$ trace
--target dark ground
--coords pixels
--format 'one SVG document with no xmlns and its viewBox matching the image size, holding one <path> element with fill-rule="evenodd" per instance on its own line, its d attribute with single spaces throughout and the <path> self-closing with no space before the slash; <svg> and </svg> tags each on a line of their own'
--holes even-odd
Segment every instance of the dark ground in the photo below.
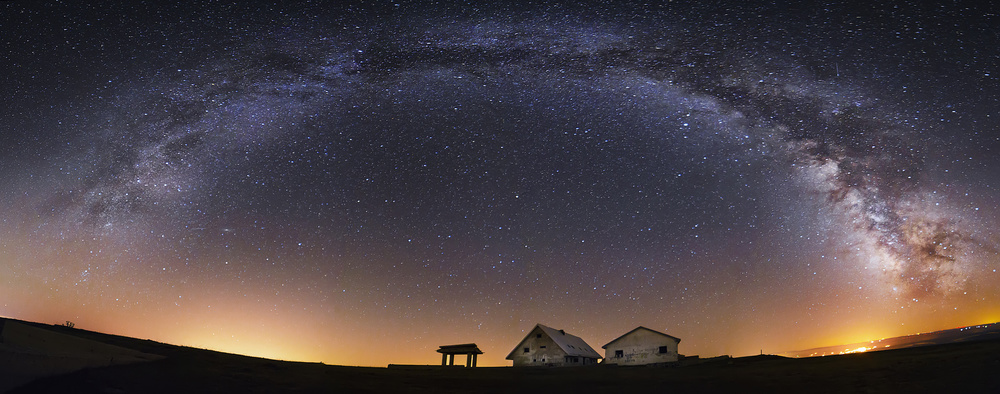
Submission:
<svg viewBox="0 0 1000 394">
<path fill-rule="evenodd" d="M 153 362 L 88 369 L 66 375 L 44 378 L 16 389 L 12 393 L 62 392 L 67 393 L 121 393 L 316 392 L 501 393 L 522 391 L 556 393 L 649 391 L 654 392 L 867 392 L 1000 392 L 1000 339 L 835 356 L 795 359 L 767 355 L 709 361 L 701 364 L 679 367 L 624 367 L 599 366 L 567 368 L 377 368 L 332 366 L 320 364 L 277 361 L 202 350 L 55 326 L 39 326 L 145 352 L 165 355 L 166 359 Z"/>
</svg>

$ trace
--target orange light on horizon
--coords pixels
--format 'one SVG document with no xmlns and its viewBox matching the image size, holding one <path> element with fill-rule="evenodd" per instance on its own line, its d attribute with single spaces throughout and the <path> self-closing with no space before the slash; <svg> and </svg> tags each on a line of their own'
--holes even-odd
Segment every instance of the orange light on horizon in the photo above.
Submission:
<svg viewBox="0 0 1000 394">
<path fill-rule="evenodd" d="M 840 352 L 840 354 L 848 354 L 865 352 L 869 350 L 875 348 L 862 347 L 858 347 L 860 348 L 852 349 L 848 349 L 844 351 Z"/>
</svg>

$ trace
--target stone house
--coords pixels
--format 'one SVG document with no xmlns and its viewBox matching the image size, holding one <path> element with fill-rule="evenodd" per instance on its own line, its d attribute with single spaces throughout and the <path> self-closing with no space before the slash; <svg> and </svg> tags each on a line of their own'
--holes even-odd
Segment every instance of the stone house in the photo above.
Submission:
<svg viewBox="0 0 1000 394">
<path fill-rule="evenodd" d="M 678 347 L 680 339 L 645 327 L 640 326 L 602 346 L 606 351 L 603 363 L 618 365 L 640 365 L 677 362 L 679 358 Z"/>
<path fill-rule="evenodd" d="M 563 330 L 555 329 L 538 323 L 527 335 L 510 353 L 506 358 L 513 361 L 513 366 L 517 367 L 524 366 L 579 366 L 596 364 L 602 356 L 582 339 L 567 333 Z"/>
</svg>

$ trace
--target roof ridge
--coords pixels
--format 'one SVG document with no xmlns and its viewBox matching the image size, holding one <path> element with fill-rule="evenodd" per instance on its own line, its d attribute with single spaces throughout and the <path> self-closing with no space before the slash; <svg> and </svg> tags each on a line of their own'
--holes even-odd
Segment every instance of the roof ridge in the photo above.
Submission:
<svg viewBox="0 0 1000 394">
<path fill-rule="evenodd" d="M 525 336 L 512 351 L 508 354 L 507 359 L 511 359 L 522 343 L 530 337 L 531 333 L 535 331 L 535 328 L 539 328 L 547 336 L 566 354 L 572 356 L 582 356 L 594 358 L 604 358 L 599 353 L 584 340 L 576 335 L 570 334 L 561 329 L 556 329 L 539 323 L 536 324 Z"/>
<path fill-rule="evenodd" d="M 644 329 L 660 335 L 665 336 L 671 338 L 675 340 L 679 343 L 681 339 L 677 337 L 655 330 L 641 325 L 610 341 L 601 348 L 606 349 L 608 345 L 615 342 L 632 333 L 640 329 Z"/>
</svg>

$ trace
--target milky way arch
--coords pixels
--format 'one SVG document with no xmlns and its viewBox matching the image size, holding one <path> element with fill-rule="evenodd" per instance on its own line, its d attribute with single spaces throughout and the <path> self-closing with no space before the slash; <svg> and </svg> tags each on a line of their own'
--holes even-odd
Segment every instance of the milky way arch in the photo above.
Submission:
<svg viewBox="0 0 1000 394">
<path fill-rule="evenodd" d="M 555 175 L 524 170 L 549 156 L 571 151 L 611 152 L 593 164 L 617 171 L 722 153 L 727 161 L 760 162 L 799 179 L 804 190 L 821 195 L 828 212 L 846 231 L 842 240 L 886 282 L 912 296 L 950 293 L 962 289 L 967 277 L 967 253 L 978 245 L 962 220 L 937 207 L 926 176 L 928 140 L 900 119 L 901 115 L 840 73 L 856 72 L 828 62 L 800 60 L 809 49 L 755 39 L 724 26 L 694 31 L 684 28 L 686 22 L 665 23 L 656 18 L 601 20 L 555 12 L 517 17 L 471 17 L 413 16 L 381 21 L 345 19 L 309 26 L 276 27 L 253 40 L 194 40 L 178 67 L 155 67 L 122 86 L 114 98 L 103 102 L 92 130 L 80 135 L 95 147 L 75 157 L 84 175 L 61 185 L 57 193 L 36 208 L 68 226 L 106 236 L 129 234 L 170 221 L 177 233 L 224 226 L 204 212 L 241 212 L 249 221 L 259 209 L 273 216 L 262 195 L 285 193 L 314 210 L 334 210 L 360 195 L 390 194 L 393 172 L 444 185 L 462 184 L 446 200 L 485 200 L 467 172 L 502 174 L 496 184 L 513 189 L 534 187 L 526 179 Z M 396 129 L 434 128 L 437 141 L 415 139 Z M 418 211 L 444 211 L 447 203 L 422 194 Z M 572 163 L 573 182 L 584 183 L 598 172 Z M 665 178 L 691 170 L 675 163 L 678 171 L 650 171 L 650 175 Z M 417 146 L 451 154 L 439 163 Z M 582 140 L 561 140 L 574 121 Z M 595 188 L 619 186 L 614 180 L 594 181 Z M 500 131 L 477 133 L 483 121 Z M 627 156 L 620 168 L 613 165 L 614 155 Z M 261 171 L 268 176 L 245 179 L 241 175 Z M 365 182 L 381 177 L 382 186 L 368 187 Z"/>
</svg>

